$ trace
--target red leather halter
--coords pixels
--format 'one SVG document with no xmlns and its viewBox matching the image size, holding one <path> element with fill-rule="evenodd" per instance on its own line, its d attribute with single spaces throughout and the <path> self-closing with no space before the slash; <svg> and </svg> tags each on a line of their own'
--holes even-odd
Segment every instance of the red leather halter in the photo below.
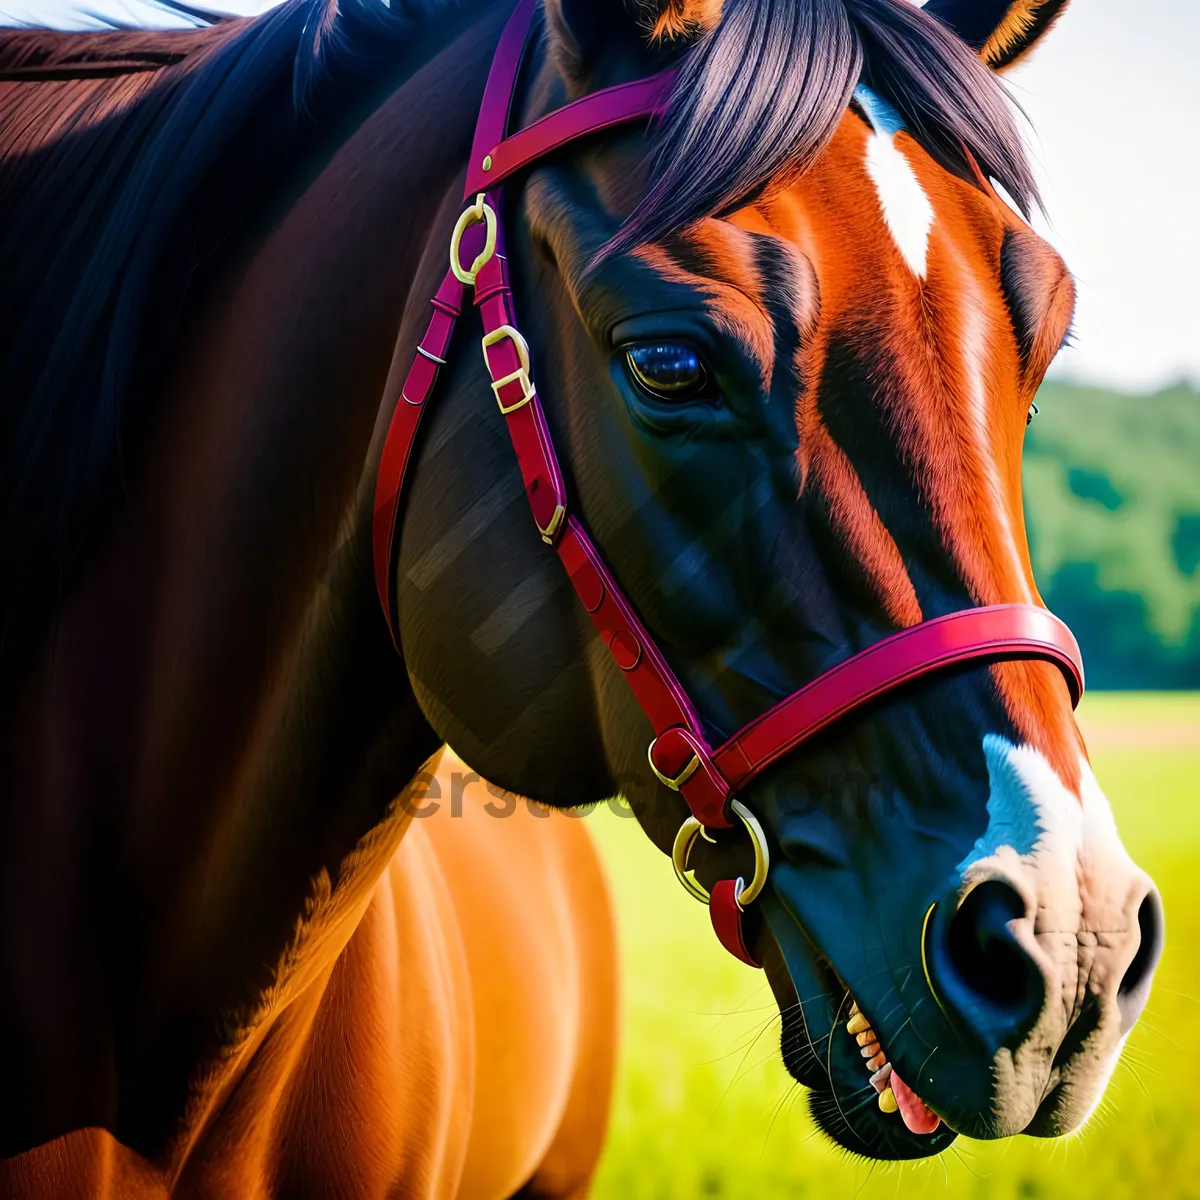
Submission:
<svg viewBox="0 0 1200 1200">
<path fill-rule="evenodd" d="M 1046 609 L 1024 603 L 967 609 L 905 629 L 847 659 L 762 714 L 719 747 L 710 745 L 703 721 L 572 509 L 535 385 L 528 346 L 517 328 L 505 249 L 500 186 L 510 176 L 563 146 L 614 126 L 651 120 L 662 113 L 674 77 L 669 73 L 594 93 L 555 111 L 511 137 L 505 135 L 522 55 L 535 10 L 535 0 L 520 0 L 500 39 L 485 89 L 467 174 L 465 198 L 480 193 L 460 219 L 451 243 L 451 268 L 432 302 L 433 313 L 397 403 L 378 470 L 372 549 L 378 594 L 397 648 L 392 572 L 402 487 L 420 422 L 449 349 L 468 289 L 482 317 L 484 357 L 497 403 L 506 420 L 537 529 L 560 558 L 581 601 L 655 731 L 647 757 L 660 781 L 681 793 L 700 827 L 729 829 L 732 798 L 764 770 L 828 726 L 880 696 L 948 667 L 975 661 L 1043 659 L 1060 667 L 1076 705 L 1085 687 L 1079 648 L 1069 629 Z M 727 950 L 756 966 L 741 932 L 741 880 L 717 883 L 709 903 L 714 928 Z"/>
</svg>

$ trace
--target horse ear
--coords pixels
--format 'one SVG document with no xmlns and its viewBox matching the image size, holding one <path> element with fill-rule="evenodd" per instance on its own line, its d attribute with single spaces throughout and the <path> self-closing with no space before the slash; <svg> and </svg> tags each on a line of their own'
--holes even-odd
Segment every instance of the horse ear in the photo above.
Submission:
<svg viewBox="0 0 1200 1200">
<path fill-rule="evenodd" d="M 630 6 L 652 42 L 687 42 L 712 31 L 719 24 L 722 13 L 722 0 L 629 0 Z"/>
<path fill-rule="evenodd" d="M 923 11 L 936 17 L 980 53 L 987 65 L 996 70 L 1003 70 L 1017 61 L 1039 41 L 1067 7 L 1068 0 L 929 0 Z"/>
<path fill-rule="evenodd" d="M 721 18 L 722 0 L 543 0 L 552 50 L 561 67 L 571 76 L 586 76 L 589 67 L 614 38 L 627 41 L 632 37 L 647 46 L 682 45 L 714 29 Z"/>
</svg>

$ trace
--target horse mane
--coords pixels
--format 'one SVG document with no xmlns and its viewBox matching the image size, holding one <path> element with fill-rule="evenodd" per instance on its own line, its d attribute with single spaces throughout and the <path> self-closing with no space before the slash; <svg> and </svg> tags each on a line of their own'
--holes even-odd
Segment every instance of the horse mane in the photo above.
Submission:
<svg viewBox="0 0 1200 1200">
<path fill-rule="evenodd" d="M 648 189 L 621 231 L 601 252 L 601 257 L 671 234 L 702 217 L 731 211 L 764 190 L 792 181 L 821 155 L 851 101 L 854 88 L 861 82 L 898 112 L 906 131 L 944 168 L 970 181 L 981 171 L 1004 186 L 1025 214 L 1041 201 L 1009 100 L 999 79 L 955 33 L 909 0 L 726 0 L 721 22 L 684 55 L 661 133 Z"/>
<path fill-rule="evenodd" d="M 37 642 L 122 487 L 122 475 L 151 416 L 137 401 L 164 356 L 200 270 L 231 234 L 247 224 L 289 163 L 361 81 L 396 65 L 417 23 L 453 4 L 451 0 L 290 0 L 255 19 L 226 19 L 193 29 L 68 32 L 24 28 L 0 31 L 0 369 L 0 681 L 6 681 Z M 171 0 L 164 6 L 203 16 Z"/>
<path fill-rule="evenodd" d="M 155 70 L 179 62 L 214 36 L 211 26 L 203 29 L 174 31 L 165 39 L 161 31 L 117 30 L 66 35 L 52 30 L 18 28 L 4 32 L 0 37 L 0 82 L 102 78 Z"/>
</svg>

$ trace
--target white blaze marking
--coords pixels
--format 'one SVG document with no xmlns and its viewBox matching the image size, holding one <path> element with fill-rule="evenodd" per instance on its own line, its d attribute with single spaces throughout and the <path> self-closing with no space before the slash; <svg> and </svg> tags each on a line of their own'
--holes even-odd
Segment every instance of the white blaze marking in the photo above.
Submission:
<svg viewBox="0 0 1200 1200">
<path fill-rule="evenodd" d="M 988 827 L 958 869 L 967 885 L 975 878 L 993 877 L 998 871 L 1007 879 L 1025 878 L 1036 885 L 1037 925 L 1041 930 L 1118 929 L 1122 921 L 1120 910 L 1128 883 L 1138 870 L 1120 841 L 1108 802 L 1085 759 L 1082 763 L 1080 796 L 1070 793 L 1042 752 L 1028 745 L 1017 746 L 1003 737 L 989 733 L 982 741 L 989 773 Z"/>
<path fill-rule="evenodd" d="M 868 173 L 875 185 L 886 224 L 908 265 L 920 279 L 926 276 L 929 235 L 934 217 L 933 208 L 910 163 L 894 144 L 894 136 L 904 126 L 895 109 L 861 84 L 856 90 L 855 97 L 871 122 L 875 133 L 868 141 L 866 163 Z"/>
</svg>

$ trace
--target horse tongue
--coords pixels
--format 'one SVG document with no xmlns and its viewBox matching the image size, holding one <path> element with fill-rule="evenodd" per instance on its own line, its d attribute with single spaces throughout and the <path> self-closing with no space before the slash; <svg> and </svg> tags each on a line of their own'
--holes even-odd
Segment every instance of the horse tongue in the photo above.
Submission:
<svg viewBox="0 0 1200 1200">
<path fill-rule="evenodd" d="M 940 1124 L 940 1118 L 928 1108 L 920 1098 L 906 1085 L 893 1068 L 890 1083 L 899 1111 L 908 1130 L 915 1135 L 929 1135 L 936 1131 Z"/>
</svg>

